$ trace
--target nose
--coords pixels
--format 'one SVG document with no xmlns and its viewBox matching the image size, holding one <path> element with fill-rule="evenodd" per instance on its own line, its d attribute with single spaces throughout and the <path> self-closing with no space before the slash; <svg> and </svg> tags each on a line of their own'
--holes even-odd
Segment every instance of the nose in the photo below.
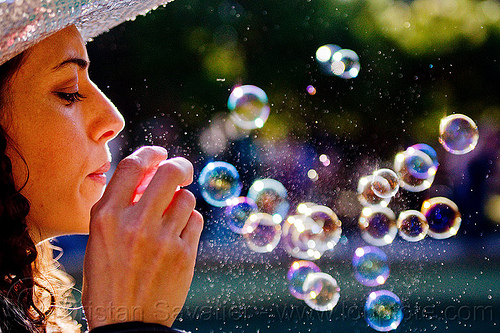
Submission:
<svg viewBox="0 0 500 333">
<path fill-rule="evenodd" d="M 94 141 L 100 143 L 105 143 L 117 136 L 120 131 L 124 128 L 124 118 L 113 104 L 99 89 L 92 81 L 92 95 L 93 97 L 88 105 L 90 114 L 89 118 L 91 119 L 87 127 L 89 137 Z"/>
</svg>

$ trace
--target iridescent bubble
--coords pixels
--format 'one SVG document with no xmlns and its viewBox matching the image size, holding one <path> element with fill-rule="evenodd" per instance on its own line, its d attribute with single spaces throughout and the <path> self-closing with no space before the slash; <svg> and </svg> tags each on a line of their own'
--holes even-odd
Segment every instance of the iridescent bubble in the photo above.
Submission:
<svg viewBox="0 0 500 333">
<path fill-rule="evenodd" d="M 479 137 L 478 129 L 474 121 L 466 115 L 460 114 L 454 114 L 446 117 L 441 120 L 439 129 L 440 133 L 439 141 L 448 152 L 459 155 L 467 153 L 473 150 L 477 144 Z"/>
<path fill-rule="evenodd" d="M 320 258 L 324 252 L 317 249 L 310 248 L 307 243 L 303 243 L 306 238 L 300 236 L 310 225 L 314 225 L 314 222 L 306 215 L 299 214 L 297 215 L 289 215 L 282 225 L 283 234 L 282 238 L 283 246 L 287 252 L 293 257 L 300 259 L 311 260 L 315 260 Z"/>
<path fill-rule="evenodd" d="M 397 230 L 394 211 L 386 207 L 377 206 L 363 207 L 363 209 L 358 221 L 361 231 L 362 231 L 361 236 L 367 243 L 378 246 L 383 246 L 392 243 L 397 233 Z"/>
<path fill-rule="evenodd" d="M 199 177 L 199 184 L 201 188 L 201 193 L 206 202 L 217 207 L 223 207 L 230 204 L 230 200 L 240 195 L 242 186 L 238 172 L 234 166 L 226 162 L 218 161 L 208 163 L 202 170 Z"/>
<path fill-rule="evenodd" d="M 358 55 L 354 51 L 347 49 L 341 49 L 333 54 L 331 58 L 331 69 L 334 74 L 344 79 L 352 79 L 357 77 L 359 73 L 360 69 L 360 64 Z"/>
<path fill-rule="evenodd" d="M 363 206 L 380 205 L 384 207 L 387 207 L 391 199 L 392 198 L 383 198 L 378 196 L 373 192 L 372 185 L 373 176 L 369 176 L 361 177 L 358 182 L 358 186 L 357 190 L 358 194 L 358 200 Z"/>
<path fill-rule="evenodd" d="M 254 223 L 249 223 L 245 224 L 248 220 L 251 214 L 259 212 L 257 206 L 252 199 L 245 197 L 238 197 L 230 200 L 230 204 L 226 208 L 226 215 L 228 223 L 229 228 L 234 232 L 240 234 L 244 234 L 253 231 L 257 225 Z"/>
<path fill-rule="evenodd" d="M 264 213 L 251 214 L 247 221 L 247 222 L 243 228 L 247 232 L 243 235 L 249 248 L 254 251 L 260 253 L 271 252 L 278 244 L 281 238 L 282 231 L 280 224 L 275 223 L 271 215 Z M 252 231 L 253 225 L 255 227 Z"/>
<path fill-rule="evenodd" d="M 302 224 L 304 229 L 298 236 L 301 243 L 306 245 L 310 249 L 316 249 L 322 252 L 324 251 L 333 249 L 338 242 L 341 236 L 341 222 L 333 211 L 328 207 L 320 205 L 313 205 L 309 208 L 305 209 L 297 209 L 304 211 L 304 215 L 309 218 L 303 219 L 306 222 Z"/>
<path fill-rule="evenodd" d="M 307 90 L 308 94 L 313 96 L 314 95 L 315 95 L 317 91 L 315 87 L 311 85 L 308 85 L 306 88 L 306 92 Z"/>
<path fill-rule="evenodd" d="M 384 168 L 374 171 L 372 180 L 371 187 L 375 195 L 376 195 L 382 198 L 391 198 L 396 194 L 399 189 L 399 178 L 393 170 Z"/>
<path fill-rule="evenodd" d="M 363 285 L 372 287 L 384 284 L 389 275 L 389 267 L 387 263 L 387 257 L 385 253 L 377 247 L 370 246 L 356 248 L 352 263 L 355 273 L 355 278 Z"/>
<path fill-rule="evenodd" d="M 250 129 L 261 128 L 267 120 L 270 112 L 267 95 L 261 88 L 251 85 L 244 85 L 242 86 L 238 86 L 233 89 L 228 100 L 228 108 L 231 112 L 230 118 L 234 123 L 235 125 L 244 129 Z"/>
<path fill-rule="evenodd" d="M 272 179 L 259 179 L 254 182 L 249 189 L 247 197 L 253 199 L 257 205 L 260 212 L 271 214 L 279 224 L 286 216 L 289 208 L 289 204 L 287 200 L 287 191 L 283 184 L 276 180 Z"/>
<path fill-rule="evenodd" d="M 336 280 L 328 274 L 320 272 L 321 273 L 314 273 L 308 274 L 303 285 L 303 290 L 307 291 L 304 299 L 305 303 L 313 309 L 319 311 L 330 311 L 336 306 L 340 297 L 340 288 L 339 288 Z"/>
<path fill-rule="evenodd" d="M 400 299 L 392 292 L 385 290 L 378 290 L 370 293 L 365 304 L 364 312 L 365 319 L 370 327 L 380 332 L 387 332 L 396 329 L 399 325 L 403 318 L 403 313 Z"/>
<path fill-rule="evenodd" d="M 448 238 L 457 234 L 461 224 L 461 215 L 457 206 L 454 202 L 447 198 L 443 197 L 434 197 L 423 202 L 421 212 L 426 218 L 429 226 L 428 235 L 433 238 L 440 239 Z"/>
<path fill-rule="evenodd" d="M 410 147 L 406 151 L 398 153 L 395 158 L 394 165 L 394 169 L 398 174 L 400 181 L 400 186 L 406 190 L 413 192 L 420 192 L 429 188 L 432 184 L 434 180 L 437 167 L 435 167 L 432 158 L 426 153 L 424 151 L 415 149 Z M 424 176 L 427 175 L 427 178 L 419 178 Z"/>
<path fill-rule="evenodd" d="M 321 272 L 320 268 L 315 264 L 310 261 L 302 260 L 293 262 L 287 274 L 287 278 L 289 282 L 289 289 L 292 295 L 298 299 L 304 300 L 307 294 L 307 291 L 303 289 L 304 282 L 309 274 L 313 273 L 317 273 Z M 316 291 L 319 292 L 319 290 Z"/>
<path fill-rule="evenodd" d="M 415 210 L 408 210 L 400 213 L 397 222 L 397 227 L 399 231 L 399 235 L 405 240 L 413 242 L 418 241 L 424 238 L 427 234 L 429 227 L 426 217 L 420 212 Z"/>
<path fill-rule="evenodd" d="M 439 164 L 437 156 L 437 153 L 434 148 L 424 143 L 418 143 L 420 144 L 415 144 L 407 148 L 410 149 L 410 148 L 421 151 L 428 155 L 431 159 L 435 170 L 434 171 L 430 171 L 431 175 L 433 173 L 435 174 L 437 169 L 438 169 Z M 423 178 L 427 178 L 430 175 L 428 171 L 428 173 L 423 175 Z"/>
</svg>

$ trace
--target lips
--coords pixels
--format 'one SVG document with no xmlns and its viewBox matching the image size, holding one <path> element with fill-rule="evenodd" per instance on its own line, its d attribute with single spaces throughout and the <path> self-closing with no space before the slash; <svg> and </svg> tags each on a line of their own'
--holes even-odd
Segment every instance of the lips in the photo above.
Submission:
<svg viewBox="0 0 500 333">
<path fill-rule="evenodd" d="M 92 180 L 97 182 L 102 185 L 106 185 L 106 178 L 107 180 L 105 173 L 109 170 L 111 165 L 110 162 L 106 162 L 98 169 L 92 173 L 86 176 Z"/>
</svg>

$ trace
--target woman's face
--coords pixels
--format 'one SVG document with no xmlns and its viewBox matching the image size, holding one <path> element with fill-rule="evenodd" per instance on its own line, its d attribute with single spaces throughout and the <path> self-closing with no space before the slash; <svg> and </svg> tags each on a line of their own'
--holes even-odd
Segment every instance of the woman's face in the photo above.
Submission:
<svg viewBox="0 0 500 333">
<path fill-rule="evenodd" d="M 34 237 L 38 240 L 63 234 L 88 232 L 88 228 L 91 208 L 102 195 L 106 180 L 104 173 L 109 169 L 110 155 L 107 143 L 121 131 L 124 125 L 123 118 L 113 105 L 94 84 L 88 77 L 88 67 L 89 61 L 84 42 L 76 28 L 72 25 L 50 36 L 31 48 L 19 70 L 10 80 L 7 95 L 8 100 L 2 112 L 7 115 L 3 117 L 2 124 L 13 143 L 8 146 L 8 154 L 12 161 L 16 186 L 21 187 L 27 176 L 26 167 L 16 149 L 25 160 L 29 171 L 28 181 L 21 193 L 30 201 L 31 207 L 28 217 L 28 222 Z M 42 233 L 39 237 L 37 229 Z"/>
</svg>

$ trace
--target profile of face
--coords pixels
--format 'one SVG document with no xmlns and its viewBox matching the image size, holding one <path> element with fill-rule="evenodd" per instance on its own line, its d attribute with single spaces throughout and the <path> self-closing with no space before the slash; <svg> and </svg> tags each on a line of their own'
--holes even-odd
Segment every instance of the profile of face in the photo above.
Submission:
<svg viewBox="0 0 500 333">
<path fill-rule="evenodd" d="M 30 202 L 31 207 L 27 220 L 33 236 L 38 240 L 65 234 L 88 232 L 91 207 L 101 198 L 106 182 L 105 172 L 109 169 L 110 155 L 107 143 L 121 131 L 124 125 L 123 118 L 114 106 L 89 78 L 88 73 L 89 61 L 84 41 L 76 27 L 70 26 L 48 37 L 29 49 L 24 61 L 17 72 L 11 79 L 7 91 L 7 101 L 2 110 L 2 125 L 11 140 L 7 148 L 7 154 L 12 160 L 14 179 L 17 187 L 22 187 L 29 173 L 28 181 L 21 192 Z"/>
</svg>

